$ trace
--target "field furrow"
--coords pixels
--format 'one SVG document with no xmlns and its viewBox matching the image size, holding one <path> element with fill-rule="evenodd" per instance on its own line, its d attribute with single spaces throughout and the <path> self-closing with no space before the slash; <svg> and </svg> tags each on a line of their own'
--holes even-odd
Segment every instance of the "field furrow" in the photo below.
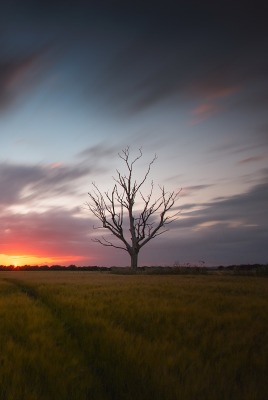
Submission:
<svg viewBox="0 0 268 400">
<path fill-rule="evenodd" d="M 0 399 L 26 399 L 26 392 L 34 394 L 27 399 L 85 399 L 172 400 L 215 400 L 265 400 L 268 390 L 266 372 L 268 368 L 268 279 L 251 277 L 207 276 L 130 276 L 96 273 L 46 272 L 0 274 L 0 309 L 2 325 L 0 343 L 6 343 L 3 349 L 5 369 L 0 365 L 1 386 Z M 13 383 L 18 381 L 22 394 L 14 397 Z"/>
<path fill-rule="evenodd" d="M 40 296 L 33 287 L 15 279 L 5 279 L 0 286 L 0 310 L 1 326 L 0 339 L 1 357 L 0 396 L 1 400 L 58 399 L 80 400 L 85 399 L 109 399 L 104 392 L 104 387 L 94 374 L 79 342 L 68 323 L 58 317 L 56 310 Z"/>
</svg>

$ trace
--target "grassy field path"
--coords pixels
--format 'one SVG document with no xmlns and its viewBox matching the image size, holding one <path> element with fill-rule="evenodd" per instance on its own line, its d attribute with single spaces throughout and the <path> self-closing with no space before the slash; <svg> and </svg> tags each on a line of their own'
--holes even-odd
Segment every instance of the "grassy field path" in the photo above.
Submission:
<svg viewBox="0 0 268 400">
<path fill-rule="evenodd" d="M 81 302 L 77 303 L 72 294 L 73 301 L 70 305 L 70 297 L 68 293 L 59 299 L 53 292 L 49 293 L 44 287 L 38 289 L 37 285 L 30 284 L 26 281 L 6 277 L 5 281 L 14 286 L 31 301 L 50 314 L 54 324 L 61 328 L 61 336 L 60 343 L 64 344 L 65 351 L 71 346 L 74 353 L 81 364 L 84 376 L 79 379 L 89 381 L 87 385 L 81 385 L 83 394 L 88 399 L 134 399 L 148 399 L 146 398 L 162 399 L 164 394 L 168 395 L 168 390 L 161 390 L 161 386 L 157 383 L 157 379 L 153 380 L 150 371 L 145 371 L 141 374 L 136 358 L 135 348 L 127 348 L 132 342 L 132 332 L 120 329 L 118 324 L 112 324 L 105 313 L 101 318 L 99 310 L 97 318 L 93 311 L 90 319 L 85 320 L 81 314 Z M 150 342 L 142 340 L 143 353 L 146 353 Z M 79 395 L 73 393 L 69 399 L 82 399 L 79 389 Z M 59 328 L 54 330 L 54 337 L 59 336 Z M 78 306 L 80 311 L 78 316 L 73 310 Z M 51 392 L 47 398 L 51 398 Z M 70 382 L 71 387 L 75 384 Z M 60 294 L 62 290 L 55 293 Z"/>
<path fill-rule="evenodd" d="M 0 274 L 0 319 L 1 323 L 0 338 L 0 400 L 23 399 L 92 400 L 131 399 L 144 400 L 151 399 L 182 400 L 266 400 L 268 389 L 267 379 L 268 361 L 268 279 L 253 277 L 213 276 L 130 276 L 85 272 L 5 272 Z"/>
<path fill-rule="evenodd" d="M 0 314 L 1 320 L 1 331 L 0 335 L 1 351 L 0 398 L 4 400 L 24 399 L 30 400 L 55 399 L 110 399 L 104 392 L 104 387 L 93 372 L 90 362 L 81 346 L 80 342 L 69 322 L 64 320 L 57 311 L 57 307 L 38 294 L 34 287 L 22 281 L 11 278 L 1 282 Z"/>
</svg>

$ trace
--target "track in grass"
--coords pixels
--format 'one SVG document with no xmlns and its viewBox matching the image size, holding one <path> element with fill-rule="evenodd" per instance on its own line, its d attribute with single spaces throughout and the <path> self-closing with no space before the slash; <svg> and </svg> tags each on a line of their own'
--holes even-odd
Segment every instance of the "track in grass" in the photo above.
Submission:
<svg viewBox="0 0 268 400">
<path fill-rule="evenodd" d="M 148 396 L 157 400 L 162 399 L 164 394 L 161 389 L 161 385 L 157 386 L 156 381 L 152 380 L 150 372 L 143 372 L 138 369 L 138 365 L 129 358 L 122 348 L 131 344 L 131 334 L 121 330 L 117 327 L 106 326 L 102 319 L 98 319 L 92 318 L 92 322 L 85 326 L 82 320 L 73 318 L 72 313 L 68 308 L 63 306 L 58 303 L 50 296 L 41 293 L 36 287 L 21 280 L 8 278 L 5 280 L 14 286 L 24 295 L 40 307 L 47 309 L 63 330 L 65 338 L 61 339 L 64 346 L 64 340 L 70 343 L 69 345 L 81 361 L 82 369 L 87 368 L 87 373 L 91 378 L 92 383 L 90 389 L 87 389 L 84 395 L 91 400 L 97 399 L 106 400 L 112 399 L 120 400 L 131 399 L 147 400 Z M 174 399 L 173 395 L 170 397 L 166 391 L 165 399 Z M 121 336 L 126 343 L 121 343 Z M 69 398 L 73 400 L 74 396 Z"/>
<path fill-rule="evenodd" d="M 63 399 L 78 400 L 90 399 L 95 400 L 109 400 L 110 396 L 104 391 L 105 387 L 94 372 L 94 368 L 80 342 L 73 327 L 59 315 L 56 305 L 50 303 L 36 291 L 34 287 L 16 279 L 4 279 L 8 285 L 7 291 L 11 297 L 9 306 L 14 318 L 10 319 L 10 315 L 6 315 L 10 322 L 2 321 L 2 337 L 0 336 L 2 355 L 2 364 L 8 355 L 12 362 L 6 370 L 7 380 L 3 374 L 0 380 L 0 400 L 18 399 L 59 400 Z M 4 334 L 5 327 L 8 332 Z"/>
<path fill-rule="evenodd" d="M 28 388 L 34 387 L 32 399 L 55 399 L 113 399 L 144 400 L 150 399 L 217 400 L 265 400 L 268 389 L 266 374 L 268 362 L 268 280 L 250 277 L 193 276 L 189 277 L 155 276 L 118 276 L 96 273 L 46 273 L 20 273 L 0 274 L 0 315 L 6 338 L 11 337 L 19 351 L 4 350 L 6 360 L 10 354 L 14 361 L 21 358 L 28 363 L 27 372 L 21 383 Z M 21 366 L 13 370 L 0 368 L 0 382 L 4 382 L 2 372 L 6 373 L 6 382 L 24 369 L 21 361 Z M 23 396 L 4 397 L 0 391 L 0 400 L 32 398 Z M 27 375 L 32 377 L 32 384 L 27 383 Z M 46 396 L 44 388 L 46 380 L 48 389 Z M 0 344 L 3 337 L 3 328 L 0 332 Z M 7 278 L 3 285 L 1 278 Z M 24 358 L 19 355 L 24 352 Z"/>
</svg>

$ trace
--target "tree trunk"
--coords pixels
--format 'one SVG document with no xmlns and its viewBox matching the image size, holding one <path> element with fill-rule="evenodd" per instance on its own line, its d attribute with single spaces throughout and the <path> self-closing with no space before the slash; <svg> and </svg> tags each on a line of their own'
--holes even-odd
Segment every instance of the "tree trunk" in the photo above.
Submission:
<svg viewBox="0 0 268 400">
<path fill-rule="evenodd" d="M 134 249 L 130 255 L 131 259 L 131 268 L 134 270 L 136 270 L 138 266 L 138 252 L 134 252 L 136 251 Z"/>
</svg>

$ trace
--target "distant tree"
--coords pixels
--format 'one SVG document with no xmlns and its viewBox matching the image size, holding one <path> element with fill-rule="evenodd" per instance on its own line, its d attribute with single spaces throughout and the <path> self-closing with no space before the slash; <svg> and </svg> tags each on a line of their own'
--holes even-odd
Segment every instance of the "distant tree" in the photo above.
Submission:
<svg viewBox="0 0 268 400">
<path fill-rule="evenodd" d="M 169 212 L 178 198 L 180 191 L 167 192 L 163 186 L 159 186 L 161 195 L 154 200 L 152 198 L 154 185 L 152 180 L 150 190 L 148 195 L 143 195 L 140 189 L 145 182 L 149 174 L 152 165 L 157 158 L 156 154 L 149 164 L 145 173 L 140 182 L 137 182 L 133 175 L 134 164 L 141 158 L 143 154 L 140 148 L 138 156 L 131 162 L 130 157 L 129 146 L 117 155 L 126 163 L 127 171 L 126 175 L 117 170 L 117 177 L 113 178 L 115 183 L 111 193 L 107 192 L 101 193 L 97 185 L 93 183 L 92 191 L 88 193 L 90 201 L 86 203 L 88 209 L 101 221 L 102 226 L 93 228 L 98 229 L 104 228 L 109 230 L 121 243 L 121 245 L 117 245 L 104 237 L 91 239 L 95 242 L 99 243 L 104 246 L 117 248 L 127 251 L 130 256 L 132 269 L 136 270 L 138 266 L 138 256 L 141 249 L 152 239 L 162 234 L 168 230 L 164 228 L 178 217 L 178 211 L 170 215 Z M 139 204 L 140 209 L 135 212 L 134 207 L 137 203 L 137 199 L 142 205 Z M 125 220 L 128 221 L 127 226 Z"/>
</svg>

